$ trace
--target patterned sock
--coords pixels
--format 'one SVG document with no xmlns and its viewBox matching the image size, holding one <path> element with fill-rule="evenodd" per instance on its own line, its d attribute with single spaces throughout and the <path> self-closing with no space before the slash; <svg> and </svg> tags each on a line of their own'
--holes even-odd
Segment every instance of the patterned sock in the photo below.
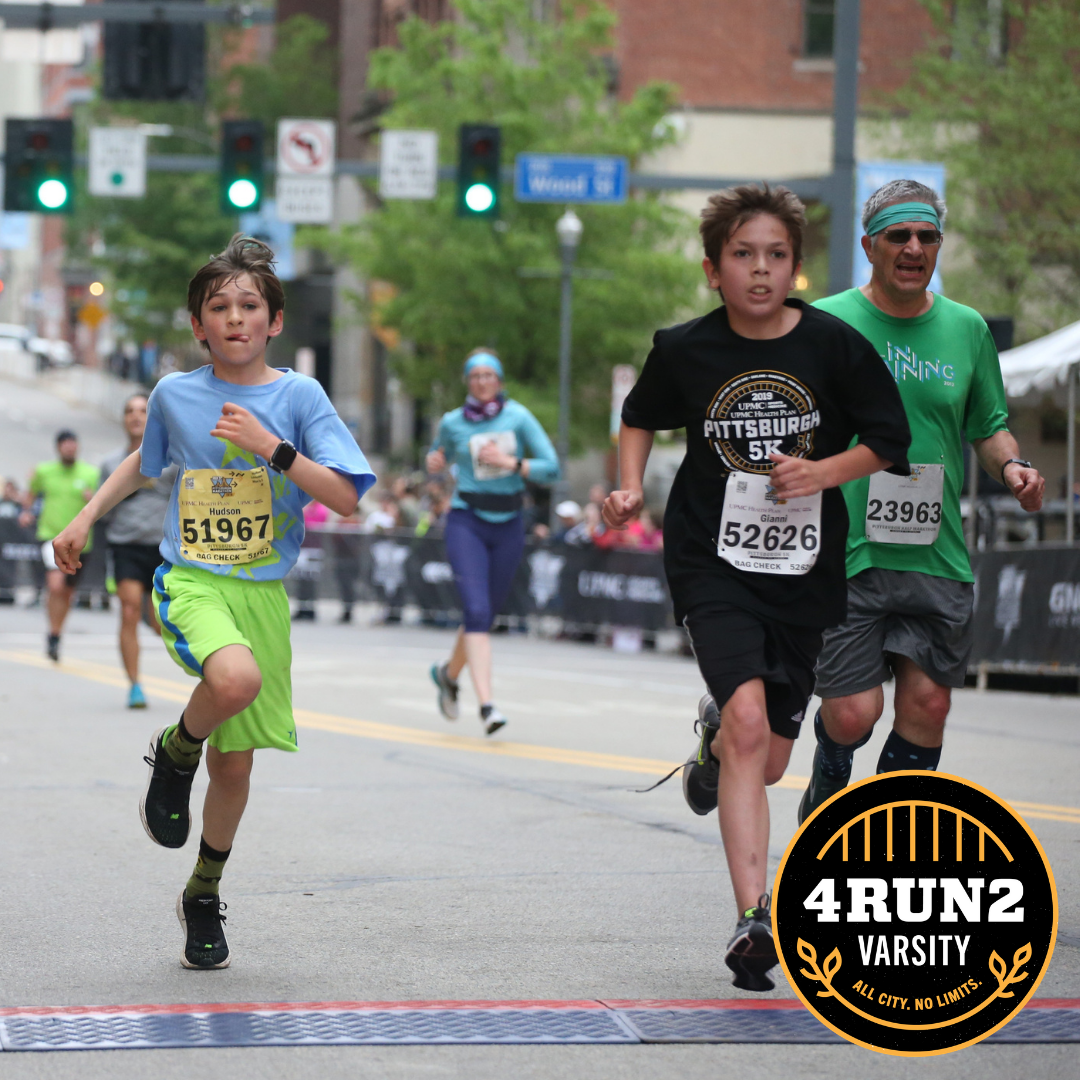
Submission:
<svg viewBox="0 0 1080 1080">
<path fill-rule="evenodd" d="M 166 733 L 163 740 L 164 749 L 172 760 L 178 765 L 189 768 L 198 764 L 202 754 L 202 749 L 205 738 L 199 739 L 195 738 L 188 732 L 182 715 L 180 722 Z"/>
<path fill-rule="evenodd" d="M 829 779 L 846 781 L 850 778 L 855 750 L 864 745 L 870 739 L 872 732 L 868 732 L 863 738 L 853 744 L 839 744 L 830 737 L 825 729 L 820 708 L 815 715 L 814 728 L 820 754 L 819 760 L 821 773 Z"/>
<path fill-rule="evenodd" d="M 185 893 L 189 898 L 196 895 L 217 895 L 219 891 L 219 884 L 225 864 L 232 849 L 222 852 L 209 846 L 201 836 L 198 856 L 195 868 L 185 887 Z"/>
<path fill-rule="evenodd" d="M 926 748 L 915 745 L 897 734 L 895 730 L 890 733 L 882 750 L 877 766 L 877 774 L 902 770 L 936 771 L 940 758 L 942 746 Z"/>
</svg>

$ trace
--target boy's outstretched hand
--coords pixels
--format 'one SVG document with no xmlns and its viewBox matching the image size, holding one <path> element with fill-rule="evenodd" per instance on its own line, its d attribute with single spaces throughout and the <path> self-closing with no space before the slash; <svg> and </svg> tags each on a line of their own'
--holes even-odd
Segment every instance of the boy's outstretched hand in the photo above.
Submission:
<svg viewBox="0 0 1080 1080">
<path fill-rule="evenodd" d="M 621 530 L 625 529 L 628 522 L 641 512 L 644 505 L 644 498 L 641 490 L 618 490 L 610 493 L 603 504 L 602 515 L 605 523 L 612 529 Z"/>
<path fill-rule="evenodd" d="M 82 565 L 80 557 L 82 551 L 86 545 L 89 533 L 89 527 L 82 524 L 77 516 L 52 542 L 55 560 L 58 569 L 68 575 L 74 574 Z"/>
<path fill-rule="evenodd" d="M 213 437 L 226 439 L 241 449 L 262 456 L 268 460 L 273 455 L 281 440 L 267 431 L 249 411 L 235 404 L 226 402 L 214 428 L 210 433 Z"/>
</svg>

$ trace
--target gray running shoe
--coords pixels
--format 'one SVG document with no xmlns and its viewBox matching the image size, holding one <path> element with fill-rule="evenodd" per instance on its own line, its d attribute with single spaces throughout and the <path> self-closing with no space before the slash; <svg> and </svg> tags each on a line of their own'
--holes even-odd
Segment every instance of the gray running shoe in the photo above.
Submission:
<svg viewBox="0 0 1080 1080">
<path fill-rule="evenodd" d="M 737 923 L 736 930 L 728 946 L 725 962 L 734 974 L 733 985 L 740 989 L 756 992 L 766 992 L 775 989 L 775 983 L 768 973 L 778 962 L 773 934 L 769 894 L 762 894 L 756 907 L 747 909 Z"/>
<path fill-rule="evenodd" d="M 508 723 L 508 719 L 493 705 L 486 705 L 481 707 L 480 714 L 480 721 L 484 725 L 485 735 L 492 735 Z"/>
<path fill-rule="evenodd" d="M 695 753 L 684 766 L 682 779 L 684 798 L 694 813 L 703 816 L 717 809 L 720 764 L 712 751 L 712 742 L 720 727 L 720 718 L 713 696 L 707 693 L 699 700 L 698 719 L 695 723 L 695 731 L 700 733 L 699 745 Z"/>
<path fill-rule="evenodd" d="M 433 664 L 430 669 L 430 675 L 438 690 L 437 704 L 440 711 L 447 720 L 456 720 L 459 715 L 458 695 L 459 691 L 459 683 L 451 679 L 447 672 L 448 663 L 443 665 Z"/>
<path fill-rule="evenodd" d="M 223 927 L 226 917 L 223 912 L 227 907 L 216 894 L 197 895 L 189 899 L 183 891 L 177 899 L 176 913 L 185 937 L 185 944 L 181 956 L 181 966 L 190 969 L 220 969 L 230 965 L 230 953 Z"/>
</svg>

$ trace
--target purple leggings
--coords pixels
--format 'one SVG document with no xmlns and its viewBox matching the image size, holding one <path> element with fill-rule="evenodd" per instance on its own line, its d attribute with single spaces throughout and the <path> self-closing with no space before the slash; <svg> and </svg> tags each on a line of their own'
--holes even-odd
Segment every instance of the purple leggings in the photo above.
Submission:
<svg viewBox="0 0 1080 1080">
<path fill-rule="evenodd" d="M 486 633 L 509 595 L 515 573 L 524 551 L 525 539 L 522 514 L 518 513 L 508 521 L 496 523 L 486 521 L 468 509 L 452 509 L 449 514 L 445 531 L 445 545 L 462 603 L 465 631 Z"/>
</svg>

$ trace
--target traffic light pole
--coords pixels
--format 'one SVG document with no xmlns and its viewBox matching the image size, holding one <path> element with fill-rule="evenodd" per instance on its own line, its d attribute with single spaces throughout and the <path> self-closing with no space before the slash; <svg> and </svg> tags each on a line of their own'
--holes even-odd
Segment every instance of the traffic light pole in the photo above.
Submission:
<svg viewBox="0 0 1080 1080">
<path fill-rule="evenodd" d="M 834 126 L 833 167 L 829 182 L 830 227 L 829 232 L 829 293 L 834 294 L 852 287 L 854 242 L 855 148 L 857 104 L 858 57 L 860 33 L 860 0 L 837 0 L 835 7 L 834 50 Z"/>
<path fill-rule="evenodd" d="M 163 3 L 127 2 L 120 0 L 107 0 L 99 4 L 3 3 L 2 15 L 5 26 L 10 29 L 36 29 L 45 31 L 56 28 L 73 27 L 96 21 L 115 23 L 221 23 L 239 26 L 274 23 L 275 13 L 272 8 L 237 3 L 213 5 L 187 0 L 167 0 Z"/>
</svg>

